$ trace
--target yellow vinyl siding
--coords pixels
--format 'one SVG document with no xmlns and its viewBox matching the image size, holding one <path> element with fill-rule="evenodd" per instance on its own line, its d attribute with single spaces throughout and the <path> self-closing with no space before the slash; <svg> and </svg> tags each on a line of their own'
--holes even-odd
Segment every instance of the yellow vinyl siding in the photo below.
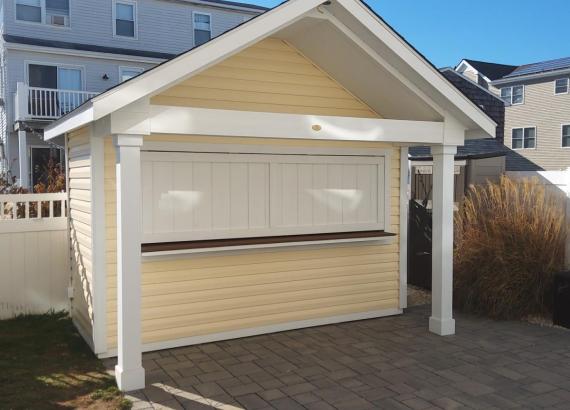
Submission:
<svg viewBox="0 0 570 410">
<path fill-rule="evenodd" d="M 142 326 L 144 343 L 162 342 L 196 336 L 291 322 L 379 310 L 399 308 L 399 244 L 397 236 L 393 243 L 385 245 L 365 244 L 346 244 L 258 250 L 235 254 L 202 254 L 143 261 L 142 268 Z M 232 144 L 253 144 L 331 148 L 335 147 L 356 148 L 391 148 L 391 212 L 390 231 L 399 234 L 400 149 L 390 144 L 362 142 L 294 140 L 212 137 L 176 135 L 152 135 L 144 140 L 160 141 Z M 105 144 L 105 195 L 107 228 L 107 337 L 109 350 L 116 347 L 117 328 L 116 305 L 116 211 L 115 156 L 111 139 L 107 138 Z"/>
<path fill-rule="evenodd" d="M 151 99 L 151 104 L 200 107 L 205 108 L 269 112 L 378 118 L 380 116 L 349 92 L 288 43 L 282 40 L 269 38 L 225 60 L 211 68 L 165 91 Z"/>
<path fill-rule="evenodd" d="M 67 143 L 69 164 L 70 225 L 72 276 L 74 295 L 71 305 L 72 316 L 75 323 L 88 342 L 92 343 L 93 327 L 93 295 L 91 221 L 91 164 L 90 131 L 89 127 L 84 127 L 69 134 Z"/>
</svg>

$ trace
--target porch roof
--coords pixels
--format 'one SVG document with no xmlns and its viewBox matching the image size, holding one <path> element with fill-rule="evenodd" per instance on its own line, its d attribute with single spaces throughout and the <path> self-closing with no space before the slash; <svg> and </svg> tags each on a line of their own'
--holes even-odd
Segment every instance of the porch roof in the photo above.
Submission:
<svg viewBox="0 0 570 410">
<path fill-rule="evenodd" d="M 269 36 L 286 40 L 326 71 L 355 95 L 388 120 L 442 122 L 452 120 L 465 130 L 466 139 L 494 136 L 496 124 L 443 77 L 440 72 L 360 0 L 334 0 L 325 5 L 319 0 L 290 0 L 199 47 L 193 49 L 99 95 L 46 128 L 45 138 L 50 139 L 107 116 L 134 104 L 150 105 L 150 98 Z M 148 119 L 151 111 L 146 109 Z"/>
</svg>

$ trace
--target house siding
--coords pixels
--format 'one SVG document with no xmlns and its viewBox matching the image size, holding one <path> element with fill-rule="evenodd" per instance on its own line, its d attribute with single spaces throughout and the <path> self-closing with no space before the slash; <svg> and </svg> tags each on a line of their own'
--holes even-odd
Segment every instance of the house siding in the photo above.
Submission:
<svg viewBox="0 0 570 410">
<path fill-rule="evenodd" d="M 397 236 L 393 243 L 384 245 L 368 244 L 346 244 L 251 251 L 247 253 L 223 255 L 207 254 L 159 260 L 142 260 L 142 328 L 144 344 L 168 342 L 186 338 L 236 330 L 283 324 L 300 320 L 315 319 L 380 310 L 399 309 L 399 241 Z M 223 144 L 253 144 L 332 148 L 382 148 L 391 150 L 391 217 L 387 230 L 399 235 L 400 165 L 400 149 L 392 144 L 330 141 L 284 140 L 249 138 L 206 137 L 179 135 L 153 135 L 144 140 L 151 141 L 188 142 Z M 109 351 L 117 346 L 116 205 L 115 154 L 111 138 L 107 138 L 105 145 L 105 176 L 107 248 L 107 343 Z"/>
<path fill-rule="evenodd" d="M 167 90 L 151 99 L 152 104 L 253 111 L 378 118 L 379 115 L 351 94 L 292 46 L 283 40 L 269 38 L 262 41 L 210 68 L 186 81 Z"/>
<path fill-rule="evenodd" d="M 399 241 L 397 237 L 391 244 L 346 244 L 258 250 L 222 255 L 215 253 L 152 260 L 142 259 L 142 339 L 146 345 L 226 332 L 284 324 L 301 320 L 319 319 L 350 314 L 399 309 L 400 304 Z M 310 114 L 379 117 L 376 113 L 289 45 L 281 40 L 269 39 L 251 47 L 152 99 L 152 104 L 173 104 L 186 106 Z M 224 144 L 231 144 L 333 148 L 381 148 L 390 150 L 391 205 L 387 231 L 399 234 L 400 166 L 400 149 L 392 144 L 373 142 L 294 140 L 177 135 L 150 135 L 144 141 L 188 142 L 218 144 L 222 152 Z M 116 184 L 115 165 L 115 149 L 110 137 L 105 140 L 105 185 L 107 260 L 107 346 L 111 353 L 117 346 Z"/>
<path fill-rule="evenodd" d="M 67 137 L 67 151 L 69 167 L 69 217 L 73 297 L 71 303 L 71 314 L 74 322 L 88 343 L 93 347 L 93 300 L 92 225 L 91 212 L 92 208 L 91 177 L 91 170 L 92 162 L 90 141 L 91 133 L 91 127 L 85 127 L 71 133 Z"/>
<path fill-rule="evenodd" d="M 507 106 L 505 116 L 505 143 L 506 147 L 512 147 L 512 128 L 537 127 L 537 141 L 535 149 L 526 149 L 516 150 L 514 155 L 507 158 L 507 171 L 529 170 L 528 161 L 536 164 L 539 169 L 550 170 L 560 170 L 570 167 L 570 148 L 561 148 L 561 124 L 570 124 L 570 94 L 554 95 L 554 82 L 557 77 L 553 77 L 545 80 L 524 82 L 525 88 L 525 100 L 523 105 Z M 519 155 L 524 158 L 519 159 Z"/>
<path fill-rule="evenodd" d="M 212 36 L 217 36 L 257 14 L 255 13 L 224 9 L 219 6 L 204 6 L 178 1 L 156 0 L 137 0 L 138 37 L 134 39 L 117 37 L 113 36 L 113 22 L 112 18 L 113 0 L 70 0 L 70 27 L 63 28 L 46 25 L 15 21 L 15 0 L 5 0 L 5 30 L 12 35 L 26 37 L 85 44 L 169 53 L 180 53 L 193 47 L 194 43 L 192 21 L 192 12 L 197 11 L 212 14 Z"/>
</svg>

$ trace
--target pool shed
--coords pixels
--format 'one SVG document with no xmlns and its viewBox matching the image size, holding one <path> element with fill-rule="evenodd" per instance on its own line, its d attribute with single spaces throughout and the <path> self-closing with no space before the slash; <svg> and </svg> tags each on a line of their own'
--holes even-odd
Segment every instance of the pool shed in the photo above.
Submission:
<svg viewBox="0 0 570 410">
<path fill-rule="evenodd" d="M 142 352 L 306 327 L 400 314 L 406 306 L 406 275 L 408 146 L 429 144 L 433 158 L 433 309 L 428 328 L 441 336 L 455 333 L 452 309 L 453 199 L 454 155 L 466 138 L 493 137 L 497 125 L 455 88 L 433 66 L 360 0 L 290 0 L 226 33 L 96 97 L 46 128 L 46 139 L 66 135 L 73 276 L 72 320 L 99 357 L 117 356 L 116 377 L 121 390 L 134 390 L 145 386 Z"/>
</svg>

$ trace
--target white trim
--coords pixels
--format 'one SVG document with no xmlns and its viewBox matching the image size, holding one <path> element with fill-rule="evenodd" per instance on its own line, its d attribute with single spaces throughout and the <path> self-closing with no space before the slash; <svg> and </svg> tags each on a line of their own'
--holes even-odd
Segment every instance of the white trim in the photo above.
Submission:
<svg viewBox="0 0 570 410">
<path fill-rule="evenodd" d="M 71 21 L 72 9 L 71 11 L 73 1 L 71 0 L 68 1 L 69 15 L 65 17 L 67 17 L 68 21 L 68 25 L 62 26 L 51 24 L 47 22 L 47 9 L 45 0 L 40 0 L 41 18 L 41 22 L 37 22 L 22 20 L 17 19 L 17 0 L 13 0 L 13 7 L 14 13 L 13 15 L 15 24 L 30 25 L 39 26 L 39 25 L 50 28 L 54 28 L 58 30 L 71 30 Z"/>
<path fill-rule="evenodd" d="M 510 106 L 516 106 L 523 105 L 525 104 L 526 96 L 526 86 L 523 84 L 518 84 L 514 85 L 502 87 L 499 90 L 502 100 L 502 91 L 505 89 L 509 89 L 511 90 L 510 97 Z M 516 103 L 514 101 L 514 88 L 516 88 L 517 87 L 522 87 L 523 90 L 522 95 L 522 102 Z"/>
<path fill-rule="evenodd" d="M 92 101 L 95 108 L 95 119 L 101 118 L 133 102 L 159 93 L 165 89 L 210 67 L 238 52 L 303 18 L 309 12 L 321 4 L 321 0 L 291 0 L 222 35 L 217 37 L 203 46 L 194 49 L 158 67 L 143 74 L 133 81 L 124 84 L 96 97 Z M 443 95 L 447 103 L 467 122 L 482 129 L 484 133 L 493 136 L 496 130 L 496 123 L 447 81 L 443 78 L 442 74 L 429 64 L 416 52 L 361 3 L 354 0 L 337 0 L 332 6 L 343 8 L 379 40 L 401 57 L 408 66 L 429 85 Z M 47 129 L 64 125 L 74 113 L 51 124 Z M 67 132 L 67 126 L 62 127 Z"/>
<path fill-rule="evenodd" d="M 124 82 L 123 77 L 124 71 L 130 70 L 131 71 L 135 71 L 139 73 L 134 76 L 130 78 L 132 78 L 143 73 L 146 69 L 142 67 L 126 66 L 119 66 L 119 83 L 120 83 Z"/>
<path fill-rule="evenodd" d="M 295 247 L 309 247 L 312 245 L 320 245 L 341 244 L 348 243 L 352 244 L 357 243 L 381 245 L 391 244 L 395 242 L 395 237 L 370 237 L 368 238 L 338 239 L 331 240 L 311 241 L 305 241 L 282 243 L 232 246 L 196 249 L 187 249 L 171 251 L 149 252 L 143 252 L 142 255 L 143 260 L 151 260 L 162 257 L 166 257 L 180 255 L 198 254 L 207 253 L 209 254 L 216 253 L 216 256 L 223 256 L 233 254 L 237 251 L 244 253 L 243 251 L 255 251 L 261 249 L 286 248 Z"/>
<path fill-rule="evenodd" d="M 61 135 L 65 133 L 68 133 L 85 125 L 93 121 L 94 119 L 94 110 L 92 106 L 91 101 L 89 101 L 81 107 L 76 111 L 75 115 L 71 116 L 66 122 L 60 123 L 48 129 L 46 127 L 44 130 L 44 140 L 48 141 Z"/>
<path fill-rule="evenodd" d="M 401 147 L 400 152 L 400 214 L 399 237 L 399 247 L 400 253 L 399 257 L 400 277 L 400 309 L 407 309 L 407 297 L 408 257 L 408 226 L 409 198 L 408 183 L 410 175 L 410 162 L 408 156 L 408 147 Z"/>
<path fill-rule="evenodd" d="M 104 142 L 103 138 L 93 138 L 94 134 L 95 125 L 92 125 L 90 142 L 91 148 L 91 202 L 92 210 L 91 214 L 92 232 L 92 250 L 93 259 L 92 263 L 93 277 L 93 328 L 94 350 L 95 354 L 107 351 L 107 297 L 106 252 L 106 228 L 104 166 Z"/>
<path fill-rule="evenodd" d="M 467 60 L 463 59 L 455 68 L 455 69 L 448 68 L 448 69 L 456 72 L 466 78 L 468 78 L 462 73 L 458 71 L 461 66 L 461 65 L 465 65 L 470 68 L 474 71 L 479 75 L 481 75 L 486 82 L 490 84 L 492 82 L 487 76 L 483 74 L 469 63 Z M 473 81 L 469 79 L 469 80 L 473 82 Z"/>
<path fill-rule="evenodd" d="M 209 25 L 210 41 L 213 37 L 212 24 L 212 13 L 210 13 L 199 11 L 192 11 L 191 17 L 192 19 L 191 24 L 192 22 L 192 28 L 193 44 L 195 48 L 196 46 L 196 25 L 195 16 L 198 15 L 208 16 L 209 18 Z M 204 31 L 206 30 L 202 30 L 200 31 Z"/>
<path fill-rule="evenodd" d="M 64 64 L 59 63 L 55 62 L 47 62 L 32 60 L 24 60 L 25 70 L 25 84 L 30 86 L 29 81 L 29 66 L 32 65 L 48 66 L 57 68 L 57 76 L 56 80 L 58 84 L 56 90 L 64 90 L 59 88 L 59 68 L 63 69 L 78 70 L 81 72 L 81 90 L 77 91 L 85 91 L 86 85 L 86 68 L 84 65 Z"/>
<path fill-rule="evenodd" d="M 524 75 L 513 77 L 509 77 L 495 80 L 490 84 L 494 86 L 511 83 L 536 79 L 548 78 L 553 77 L 557 77 L 570 74 L 570 68 L 564 69 L 554 71 L 538 73 L 534 74 Z"/>
<path fill-rule="evenodd" d="M 227 340 L 243 338 L 260 335 L 280 332 L 340 323 L 372 319 L 403 314 L 403 310 L 396 308 L 380 310 L 321 318 L 296 321 L 278 324 L 218 333 L 207 335 L 144 344 L 142 348 L 142 352 L 147 352 L 208 343 Z M 116 356 L 116 349 L 111 349 L 105 354 L 98 355 L 99 358 L 108 358 Z"/>
<path fill-rule="evenodd" d="M 257 112 L 151 105 L 150 133 L 156 133 L 221 136 L 272 138 L 337 140 L 360 141 L 377 141 L 423 143 L 443 143 L 444 122 L 392 120 L 368 118 L 362 118 Z"/>
<path fill-rule="evenodd" d="M 141 151 L 186 152 L 223 153 L 250 154 L 266 154 L 289 155 L 319 155 L 360 156 L 385 156 L 390 152 L 390 148 L 344 148 L 284 146 L 239 144 L 210 143 L 176 142 L 160 141 L 144 141 Z"/>
<path fill-rule="evenodd" d="M 218 4 L 206 1 L 196 0 L 179 0 L 187 3 L 199 5 L 217 9 L 225 10 L 230 9 L 250 12 L 252 16 L 256 15 L 261 14 L 269 10 L 271 8 L 268 8 L 265 10 L 250 7 L 246 4 L 241 5 L 240 3 L 230 4 L 224 4 L 218 3 Z"/>
<path fill-rule="evenodd" d="M 516 126 L 518 127 L 513 127 L 510 129 L 511 149 L 514 151 L 521 151 L 536 150 L 538 147 L 538 133 L 537 126 Z M 524 133 L 526 129 L 534 129 L 535 131 L 535 146 L 531 148 L 525 148 L 524 146 L 525 138 Z M 513 131 L 516 129 L 522 129 L 523 131 L 523 137 L 522 141 L 523 145 L 521 148 L 514 148 L 513 145 Z"/>
<path fill-rule="evenodd" d="M 570 78 L 568 77 L 563 77 L 559 78 L 556 78 L 553 83 L 554 83 L 554 95 L 565 95 L 569 94 L 570 90 Z M 556 86 L 557 81 L 561 81 L 559 80 L 566 80 L 566 92 L 557 93 L 556 91 L 557 85 Z"/>
<path fill-rule="evenodd" d="M 148 57 L 136 56 L 121 54 L 92 51 L 77 50 L 49 47 L 5 42 L 4 47 L 9 50 L 22 51 L 28 51 L 48 54 L 67 55 L 76 57 L 95 58 L 100 59 L 121 61 L 130 62 L 137 62 L 153 64 L 158 64 L 166 61 L 165 59 Z"/>
<path fill-rule="evenodd" d="M 117 39 L 124 40 L 138 40 L 138 7 L 137 0 L 113 0 L 112 5 L 112 21 L 113 37 Z M 133 13 L 134 35 L 133 37 L 120 35 L 116 33 L 116 9 L 118 4 L 133 6 Z"/>
<path fill-rule="evenodd" d="M 566 146 L 563 145 L 564 131 L 564 127 L 570 127 L 570 121 L 569 123 L 565 123 L 561 124 L 561 148 L 566 149 L 570 148 L 570 145 Z M 570 135 L 569 136 L 570 138 Z"/>
</svg>

